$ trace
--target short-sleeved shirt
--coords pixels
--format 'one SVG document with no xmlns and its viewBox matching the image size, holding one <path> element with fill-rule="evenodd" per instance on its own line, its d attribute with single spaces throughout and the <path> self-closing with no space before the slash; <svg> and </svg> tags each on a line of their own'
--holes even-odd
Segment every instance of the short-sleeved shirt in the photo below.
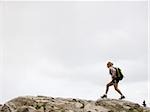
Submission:
<svg viewBox="0 0 150 112">
<path fill-rule="evenodd" d="M 113 67 L 109 67 L 109 71 L 112 78 L 112 81 L 110 82 L 117 83 L 119 82 L 119 80 L 116 75 L 116 69 Z"/>
<path fill-rule="evenodd" d="M 116 69 L 113 67 L 109 67 L 109 71 L 111 76 L 112 76 L 112 78 L 116 76 Z"/>
</svg>

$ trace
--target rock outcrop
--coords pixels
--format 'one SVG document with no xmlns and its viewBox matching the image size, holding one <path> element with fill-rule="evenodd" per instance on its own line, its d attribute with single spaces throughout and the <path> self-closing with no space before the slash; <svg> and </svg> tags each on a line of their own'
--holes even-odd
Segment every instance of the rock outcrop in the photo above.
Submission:
<svg viewBox="0 0 150 112">
<path fill-rule="evenodd" d="M 32 97 L 34 96 L 27 96 L 23 97 L 19 97 L 11 100 L 7 102 L 3 105 L 0 105 L 0 112 L 150 112 L 150 108 L 147 108 L 143 107 L 136 103 L 128 102 L 130 101 L 111 99 L 100 99 L 96 101 L 89 100 L 85 100 L 69 98 L 57 98 L 42 96 Z"/>
</svg>

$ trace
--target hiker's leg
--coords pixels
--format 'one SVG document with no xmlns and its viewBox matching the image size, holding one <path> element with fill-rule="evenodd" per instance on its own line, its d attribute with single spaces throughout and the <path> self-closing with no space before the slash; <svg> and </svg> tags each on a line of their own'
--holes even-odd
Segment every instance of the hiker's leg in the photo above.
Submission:
<svg viewBox="0 0 150 112">
<path fill-rule="evenodd" d="M 116 91 L 122 96 L 123 95 L 119 89 L 118 88 L 118 83 L 117 82 L 113 84 Z"/>
<path fill-rule="evenodd" d="M 106 90 L 105 94 L 107 94 L 109 89 L 109 86 L 112 86 L 113 84 L 112 80 L 111 82 L 106 85 Z"/>
</svg>

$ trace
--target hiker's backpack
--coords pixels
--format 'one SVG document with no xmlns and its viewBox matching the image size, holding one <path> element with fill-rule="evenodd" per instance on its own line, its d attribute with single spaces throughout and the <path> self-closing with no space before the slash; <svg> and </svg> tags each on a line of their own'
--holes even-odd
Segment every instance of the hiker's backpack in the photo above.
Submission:
<svg viewBox="0 0 150 112">
<path fill-rule="evenodd" d="M 120 80 L 122 80 L 124 76 L 123 77 L 123 73 L 122 73 L 120 68 L 116 68 L 115 66 L 117 78 Z"/>
</svg>

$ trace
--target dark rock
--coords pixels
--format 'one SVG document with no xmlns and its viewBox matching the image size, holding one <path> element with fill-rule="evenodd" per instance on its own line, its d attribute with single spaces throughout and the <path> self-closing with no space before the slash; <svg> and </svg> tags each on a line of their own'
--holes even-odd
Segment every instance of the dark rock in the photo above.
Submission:
<svg viewBox="0 0 150 112">
<path fill-rule="evenodd" d="M 11 108 L 7 105 L 5 103 L 1 108 L 1 112 L 12 112 Z"/>
</svg>

